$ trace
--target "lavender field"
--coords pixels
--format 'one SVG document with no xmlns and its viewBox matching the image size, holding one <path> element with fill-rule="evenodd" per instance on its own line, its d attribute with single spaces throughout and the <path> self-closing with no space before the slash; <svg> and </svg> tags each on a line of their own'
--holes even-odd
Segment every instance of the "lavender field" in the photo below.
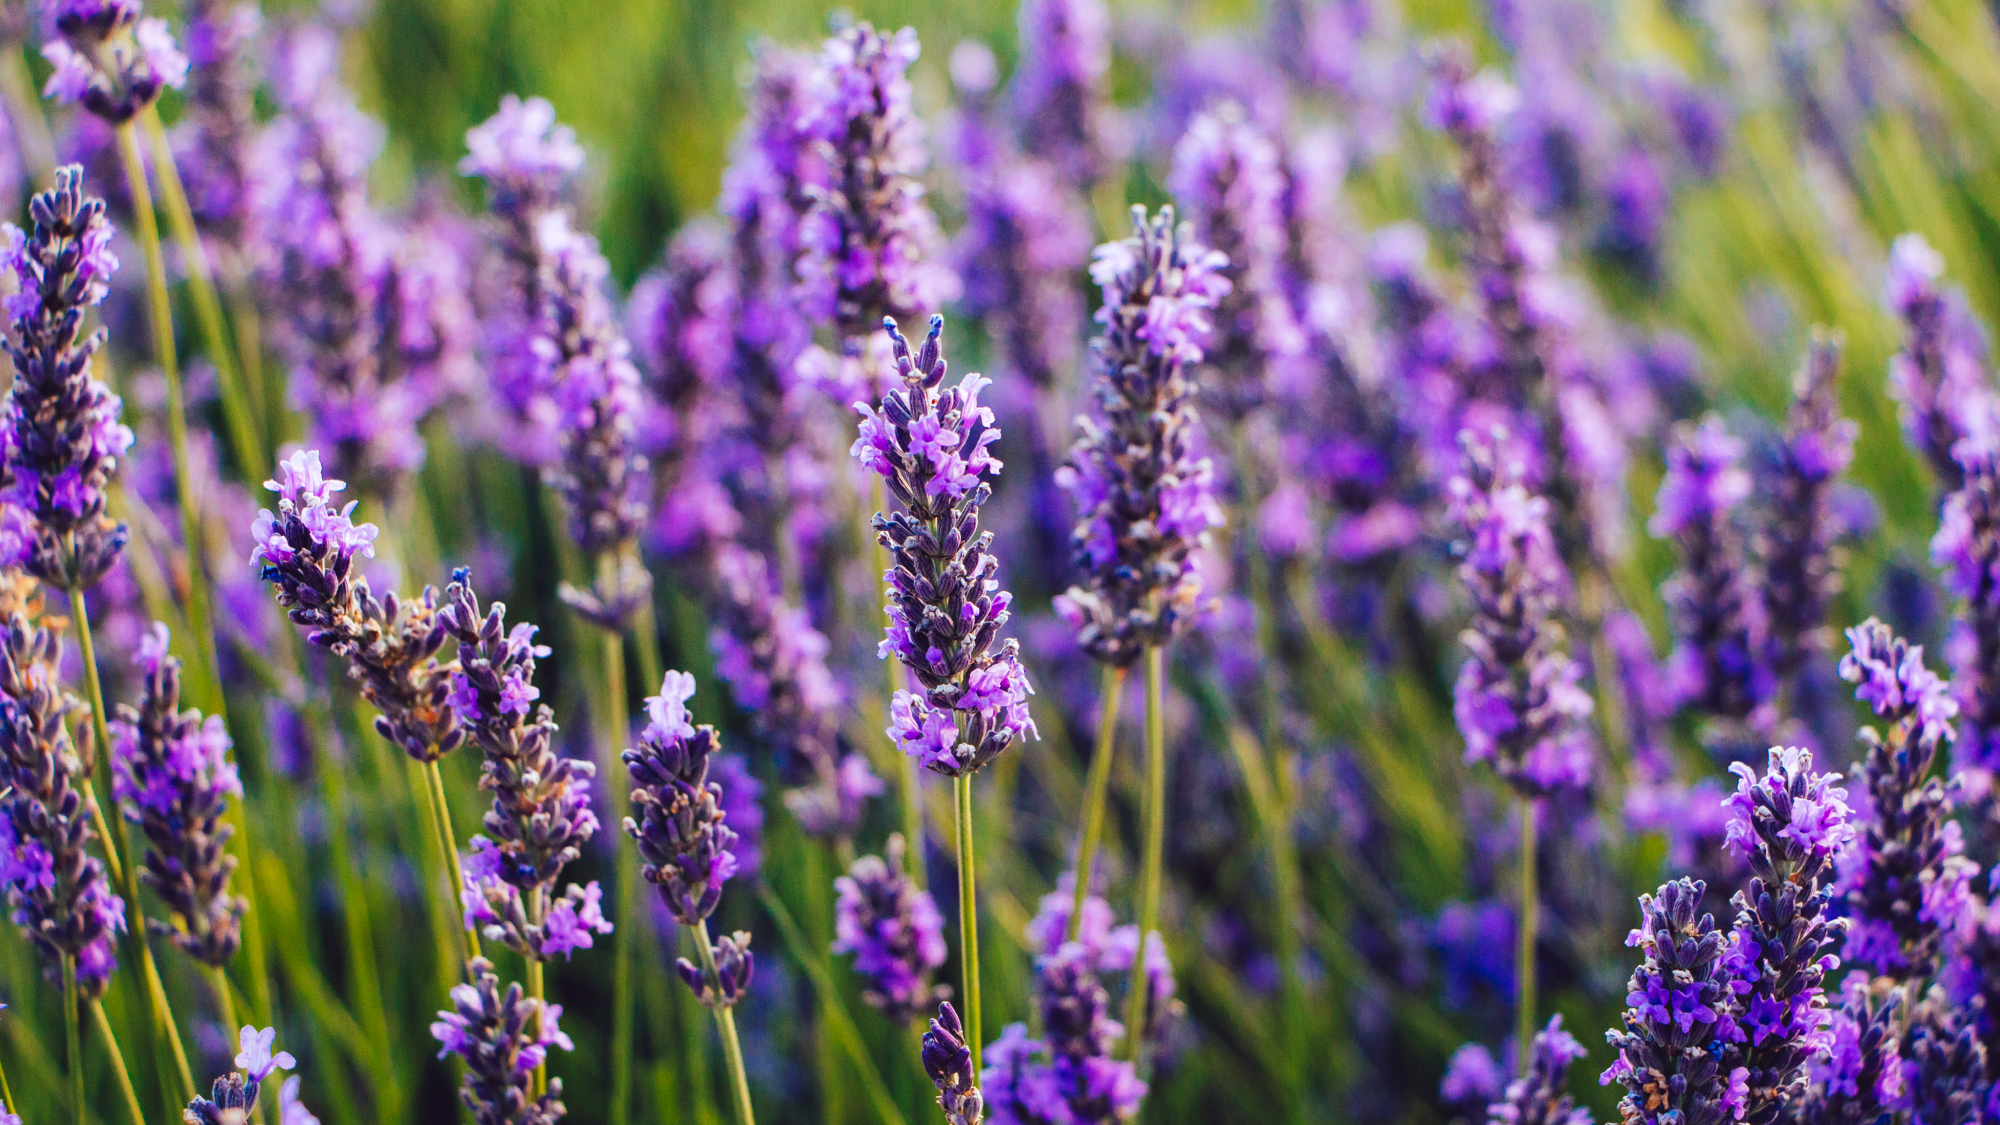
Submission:
<svg viewBox="0 0 2000 1125">
<path fill-rule="evenodd" d="M 1020 0 L 1019 7 L 902 0 L 844 10 L 779 0 L 0 0 L 0 726 L 0 1125 L 592 1125 L 1269 1123 L 1275 1125 L 2000 1125 L 2000 379 L 2000 6 L 1965 0 Z"/>
</svg>

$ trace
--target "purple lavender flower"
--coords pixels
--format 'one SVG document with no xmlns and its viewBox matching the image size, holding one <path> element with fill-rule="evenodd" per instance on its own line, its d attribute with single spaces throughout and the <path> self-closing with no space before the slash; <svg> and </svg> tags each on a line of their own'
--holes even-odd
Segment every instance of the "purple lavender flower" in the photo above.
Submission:
<svg viewBox="0 0 2000 1125">
<path fill-rule="evenodd" d="M 1695 916 L 1706 886 L 1698 880 L 1682 879 L 1662 885 L 1656 895 L 1640 895 L 1642 922 L 1627 941 L 1644 950 L 1644 958 L 1631 977 L 1622 1030 L 1607 1031 L 1606 1039 L 1618 1055 L 1600 1079 L 1601 1084 L 1620 1083 L 1628 1091 L 1620 1102 L 1620 1114 L 1628 1125 L 1684 1122 L 1688 1125 L 1718 1125 L 1736 1115 L 1727 1101 L 1731 1076 L 1720 1070 L 1716 1047 L 1741 1035 L 1729 1014 L 1732 979 L 1724 967 L 1725 938 L 1708 915 Z"/>
<path fill-rule="evenodd" d="M 682 464 L 696 448 L 695 416 L 702 403 L 728 377 L 733 359 L 736 288 L 730 242 L 725 233 L 710 221 L 696 220 L 683 225 L 669 244 L 663 265 L 642 277 L 634 286 L 626 310 L 627 331 L 645 381 L 647 415 L 638 435 L 653 463 L 671 483 Z"/>
<path fill-rule="evenodd" d="M 1202 243 L 1228 260 L 1219 273 L 1230 285 L 1215 304 L 1213 333 L 1205 348 L 1203 362 L 1215 375 L 1203 388 L 1224 418 L 1234 425 L 1269 396 L 1271 386 L 1302 353 L 1305 341 L 1284 287 L 1282 267 L 1288 244 L 1283 209 L 1288 183 L 1276 142 L 1252 124 L 1234 102 L 1197 114 L 1176 146 L 1168 185 Z"/>
<path fill-rule="evenodd" d="M 510 984 L 503 994 L 491 963 L 478 957 L 466 965 L 472 980 L 452 989 L 453 1009 L 438 1012 L 439 1019 L 430 1026 L 431 1034 L 442 1044 L 438 1057 L 459 1054 L 466 1067 L 459 1097 L 479 1125 L 554 1125 L 566 1115 L 560 1078 L 551 1078 L 547 1092 L 538 1098 L 532 1095 L 533 1074 L 546 1060 L 551 1046 L 574 1051 L 573 1041 L 557 1027 L 562 1007 L 527 997 L 518 983 Z"/>
<path fill-rule="evenodd" d="M 930 893 L 917 887 L 905 872 L 903 838 L 892 833 L 884 857 L 864 856 L 854 861 L 847 874 L 836 879 L 834 954 L 854 954 L 854 972 L 863 979 L 863 998 L 897 1024 L 909 1024 L 951 993 L 947 986 L 931 984 L 931 976 L 944 964 L 947 954 L 940 915 Z"/>
<path fill-rule="evenodd" d="M 1793 397 L 1783 442 L 1778 449 L 1770 519 L 1759 536 L 1756 553 L 1763 573 L 1763 595 L 1773 674 L 1782 682 L 1793 680 L 1807 663 L 1826 650 L 1825 620 L 1831 599 L 1840 590 L 1839 560 L 1834 541 L 1840 530 L 1833 509 L 1832 486 L 1852 461 L 1857 424 L 1839 417 L 1836 388 L 1841 346 L 1835 339 L 1815 338 L 1794 382 Z"/>
<path fill-rule="evenodd" d="M 1056 607 L 1094 658 L 1128 667 L 1150 646 L 1163 645 L 1200 610 L 1201 585 L 1192 556 L 1223 518 L 1214 496 L 1213 463 L 1195 454 L 1195 383 L 1184 368 L 1203 359 L 1212 312 L 1229 289 L 1222 257 L 1194 242 L 1190 228 L 1176 227 L 1170 207 L 1148 220 L 1142 207 L 1133 209 L 1133 237 L 1097 247 L 1091 271 L 1105 298 L 1096 318 L 1104 328 L 1092 346 L 1098 416 L 1081 422 L 1079 436 L 1056 480 L 1073 496 L 1079 514 L 1071 549 L 1086 581 L 1056 599 Z"/>
<path fill-rule="evenodd" d="M 1047 162 L 1070 184 L 1085 194 L 1109 173 L 1120 152 L 1119 126 L 1108 98 L 1112 21 L 1108 7 L 1099 0 L 1024 0 L 1018 11 L 1019 61 L 1009 89 L 1010 111 L 1024 146 L 1031 155 Z"/>
<path fill-rule="evenodd" d="M 1985 335 L 1968 307 L 1962 290 L 1937 284 L 1945 269 L 1942 257 L 1919 235 L 1907 232 L 1893 243 L 1884 284 L 1884 300 L 1903 321 L 1907 333 L 1904 350 L 1890 359 L 1889 392 L 1899 405 L 1904 430 L 1911 444 L 1923 454 L 1943 488 L 1957 488 L 1961 479 L 1953 448 L 1965 434 L 1987 430 L 1985 419 L 1994 409 L 1993 394 L 1987 383 Z"/>
<path fill-rule="evenodd" d="M 1499 1065 L 1486 1047 L 1477 1043 L 1466 1043 L 1455 1051 L 1448 1062 L 1439 1090 L 1440 1097 L 1453 1112 L 1455 1121 L 1486 1122 L 1489 1105 L 1501 1095 L 1506 1080 Z"/>
<path fill-rule="evenodd" d="M 1148 1088 L 1130 1061 L 1114 1059 L 1111 1051 L 1126 1029 L 1107 1015 L 1109 998 L 1086 949 L 1080 943 L 1066 943 L 1053 954 L 1039 959 L 1036 987 L 1046 1053 L 1048 1090 L 1069 1113 L 1066 1119 L 1082 1123 L 1108 1123 L 1135 1117 Z"/>
<path fill-rule="evenodd" d="M 1902 1074 L 1900 1040 L 1894 1028 L 1902 1008 L 1903 991 L 1892 989 L 1884 1000 L 1876 1000 L 1868 973 L 1857 971 L 1850 973 L 1842 984 L 1843 1002 L 1832 1011 L 1826 1039 L 1826 1053 L 1809 1064 L 1811 1085 L 1798 1115 L 1801 1120 L 1833 1122 L 1874 1120 L 1900 1098 Z"/>
<path fill-rule="evenodd" d="M 208 1098 L 197 1097 L 190 1101 L 184 1114 L 184 1121 L 191 1125 L 238 1125 L 251 1119 L 262 1087 L 277 1070 L 294 1068 L 298 1063 L 289 1052 L 271 1052 L 276 1029 L 266 1028 L 260 1031 L 246 1024 L 239 1032 L 240 1050 L 234 1060 L 237 1069 L 217 1078 L 213 1083 Z M 298 1075 L 293 1075 L 281 1084 L 279 1125 L 303 1125 L 317 1120 L 297 1102 Z"/>
<path fill-rule="evenodd" d="M 1744 444 L 1729 434 L 1719 418 L 1710 417 L 1697 427 L 1682 427 L 1675 435 L 1650 528 L 1655 536 L 1674 538 L 1682 567 L 1663 592 L 1677 625 L 1677 643 L 1667 667 L 1669 689 L 1679 702 L 1725 720 L 1748 721 L 1754 726 L 1769 722 L 1766 707 L 1776 686 L 1767 658 L 1765 621 L 1756 575 L 1750 570 L 1743 536 L 1735 522 L 1737 510 L 1751 492 L 1751 477 L 1740 465 Z"/>
<path fill-rule="evenodd" d="M 166 88 L 181 88 L 187 81 L 189 61 L 176 44 L 163 18 L 141 18 L 141 4 L 67 1 L 53 5 L 51 23 L 60 36 L 44 42 L 41 55 L 55 68 L 43 91 L 63 103 L 79 103 L 92 114 L 112 124 L 123 124 L 154 103 Z"/>
<path fill-rule="evenodd" d="M 1948 644 L 1961 723 L 1953 754 L 1960 764 L 1986 770 L 2000 768 L 2000 449 L 1967 440 L 1958 449 L 1963 485 L 1945 498 L 1938 530 L 1931 542 L 1932 563 L 1943 570 L 1945 586 L 1964 603 L 1954 620 Z"/>
<path fill-rule="evenodd" d="M 1812 752 L 1801 748 L 1772 748 L 1767 769 L 1761 777 L 1741 762 L 1732 765 L 1739 787 L 1726 801 L 1730 811 L 1729 846 L 1748 857 L 1753 875 L 1747 887 L 1734 896 L 1733 947 L 1748 955 L 1747 986 L 1736 999 L 1740 1036 L 1723 1050 L 1720 1066 L 1731 1075 L 1732 1090 L 1739 1088 L 1733 1116 L 1752 1125 L 1768 1125 L 1806 1095 L 1807 1064 L 1827 1046 L 1827 1010 L 1821 982 L 1839 961 L 1830 953 L 1844 929 L 1843 921 L 1825 916 L 1833 894 L 1834 859 L 1855 835 L 1838 774 L 1814 773 Z"/>
<path fill-rule="evenodd" d="M 991 410 L 978 402 L 990 381 L 975 373 L 945 388 L 946 364 L 941 352 L 942 317 L 932 317 L 928 336 L 915 356 L 892 321 L 887 322 L 902 387 L 886 391 L 878 408 L 856 403 L 863 420 L 851 451 L 863 467 L 880 475 L 904 510 L 873 517 L 879 541 L 890 549 L 894 567 L 887 576 L 889 622 L 878 654 L 900 660 L 912 673 L 921 691 L 898 691 L 892 701 L 890 736 L 904 752 L 939 774 L 956 777 L 975 773 L 1017 739 L 1036 734 L 1026 701 L 1031 690 L 1015 638 L 995 644 L 1010 615 L 1011 595 L 998 586 L 998 561 L 989 551 L 993 533 L 979 531 L 978 518 L 1001 466 L 987 448 L 1001 436 Z"/>
<path fill-rule="evenodd" d="M 947 1002 L 941 1002 L 937 1016 L 931 1020 L 922 1040 L 922 1061 L 925 1071 L 939 1091 L 938 1102 L 948 1125 L 981 1125 L 984 1103 L 978 1085 L 979 1076 L 973 1072 L 971 1052 L 965 1038 L 965 1029 L 954 1008 Z"/>
<path fill-rule="evenodd" d="M 723 794 L 722 809 L 726 821 L 738 837 L 734 850 L 738 864 L 738 874 L 745 878 L 755 878 L 761 866 L 763 830 L 765 825 L 765 815 L 760 801 L 765 785 L 751 772 L 749 764 L 741 754 L 728 753 L 713 757 L 711 767 Z M 865 760 L 851 754 L 849 760 L 866 768 Z M 882 783 L 870 774 L 879 794 Z"/>
<path fill-rule="evenodd" d="M 1490 1104 L 1487 1120 L 1494 1125 L 1587 1125 L 1592 1119 L 1587 1108 L 1575 1105 L 1566 1092 L 1570 1064 L 1586 1057 L 1587 1051 L 1562 1026 L 1562 1016 L 1553 1015 L 1546 1027 L 1535 1034 L 1522 1075 L 1509 1084 L 1501 1095 Z"/>
<path fill-rule="evenodd" d="M 1948 683 L 1923 667 L 1921 646 L 1910 646 L 1879 621 L 1873 618 L 1847 631 L 1854 649 L 1841 660 L 1840 673 L 1886 724 L 1886 732 L 1864 727 L 1860 735 L 1867 753 L 1861 770 L 1872 814 L 1857 844 L 1842 861 L 1838 886 L 1851 922 L 1842 955 L 1896 981 L 1923 980 L 1935 974 L 1941 946 L 1965 931 L 1971 922 L 1970 881 L 1977 868 L 1963 853 L 1961 829 L 1952 818 L 1959 784 L 1929 777 L 1940 743 L 1954 735 L 1949 721 L 1958 711 Z"/>
<path fill-rule="evenodd" d="M 168 628 L 158 622 L 140 643 L 135 665 L 140 675 L 141 697 L 138 707 L 122 704 L 110 726 L 115 771 L 114 793 L 127 820 L 140 826 L 148 842 L 141 878 L 157 893 L 177 924 L 157 927 L 190 956 L 210 966 L 225 966 L 240 944 L 240 922 L 247 900 L 228 891 L 236 860 L 224 852 L 234 827 L 221 824 L 230 796 L 241 799 L 243 790 L 235 765 L 229 760 L 230 738 L 220 717 L 180 710 L 180 662 L 167 654 Z"/>
<path fill-rule="evenodd" d="M 927 163 L 923 124 L 913 111 L 906 69 L 918 57 L 919 43 L 910 27 L 885 37 L 864 21 L 839 28 L 821 50 L 818 75 L 824 97 L 815 100 L 806 126 L 815 156 L 829 170 L 827 185 L 807 188 L 811 206 L 801 227 L 798 273 L 802 298 L 812 315 L 831 318 L 844 341 L 859 342 L 883 318 L 909 319 L 957 298 L 960 283 L 943 257 L 943 237 L 919 179 Z"/>
<path fill-rule="evenodd" d="M 491 603 L 482 614 L 466 568 L 455 571 L 438 620 L 458 644 L 458 667 L 450 672 L 449 706 L 466 738 L 484 752 L 480 787 L 493 793 L 493 805 L 482 821 L 488 835 L 473 838 L 462 893 L 468 923 L 526 956 L 543 959 L 593 945 L 592 934 L 613 931 L 601 908 L 598 884 L 569 885 L 559 897 L 554 890 L 564 867 L 578 857 L 599 826 L 590 804 L 595 765 L 558 754 L 556 724 L 533 684 L 536 662 L 550 650 L 533 642 L 537 627 L 522 622 L 508 629 L 503 603 Z"/>
<path fill-rule="evenodd" d="M 252 183 L 264 170 L 257 162 L 255 101 L 260 71 L 258 43 L 263 21 L 258 5 L 234 0 L 196 0 L 184 6 L 187 23 L 187 51 L 192 67 L 184 104 L 184 118 L 173 130 L 174 150 L 195 221 L 226 277 L 240 283 L 261 243 L 263 233 L 251 201 Z"/>
<path fill-rule="evenodd" d="M 109 250 L 113 233 L 101 199 L 84 194 L 80 166 L 58 169 L 54 189 L 36 195 L 30 203 L 32 231 L 0 225 L 0 266 L 13 276 L 15 292 L 4 300 L 9 329 L 0 343 L 16 374 L 0 410 L 8 484 L 3 498 L 31 518 L 34 531 L 24 567 L 38 578 L 62 588 L 93 586 L 112 566 L 127 539 L 127 528 L 105 516 L 108 486 L 134 435 L 119 419 L 122 400 L 92 374 L 90 362 L 106 337 L 101 328 L 84 337 L 80 330 L 88 307 L 102 303 L 119 260 Z"/>
<path fill-rule="evenodd" d="M 1580 670 L 1567 654 L 1565 633 L 1554 612 L 1569 583 L 1549 525 L 1549 503 L 1522 484 L 1519 465 L 1501 462 L 1504 433 L 1485 442 L 1468 437 L 1463 474 L 1452 479 L 1450 517 L 1466 536 L 1459 573 L 1474 599 L 1473 619 L 1461 638 L 1471 655 L 1462 667 L 1454 689 L 1454 713 L 1466 746 L 1466 760 L 1487 762 L 1522 795 L 1542 795 L 1561 787 L 1588 784 L 1593 748 L 1584 723 L 1594 708 L 1590 696 L 1579 685 Z"/>
<path fill-rule="evenodd" d="M 0 806 L 0 881 L 6 885 L 13 920 L 34 944 L 50 976 L 59 978 L 62 959 L 72 961 L 75 982 L 87 997 L 100 996 L 115 965 L 115 934 L 126 929 L 125 904 L 111 889 L 104 867 L 87 849 L 95 835 L 77 783 L 83 767 L 65 721 L 82 705 L 62 690 L 57 680 L 63 620 L 43 618 L 32 578 L 16 577 L 8 591 L 7 626 L 0 643 L 0 784 L 6 787 Z"/>
<path fill-rule="evenodd" d="M 1896 1106 L 1907 1111 L 1911 1123 L 1973 1122 L 1990 1120 L 1994 1098 L 1994 1082 L 1986 1052 L 1968 1012 L 1950 1003 L 1941 990 L 1934 990 L 1915 1006 L 1901 1045 L 1901 1093 Z"/>
</svg>

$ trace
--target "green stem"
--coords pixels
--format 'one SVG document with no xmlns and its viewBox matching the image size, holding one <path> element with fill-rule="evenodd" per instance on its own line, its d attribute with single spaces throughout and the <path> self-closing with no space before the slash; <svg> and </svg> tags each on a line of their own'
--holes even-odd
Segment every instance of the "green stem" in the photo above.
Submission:
<svg viewBox="0 0 2000 1125">
<path fill-rule="evenodd" d="M 731 1007 L 724 1004 L 713 1008 L 722 1041 L 733 1088 L 733 1096 L 739 1125 L 754 1125 L 754 1117 L 745 1065 Z M 705 918 L 696 922 L 694 934 L 705 976 L 711 987 L 719 990 L 720 980 Z"/>
<path fill-rule="evenodd" d="M 1148 978 L 1143 969 L 1145 949 L 1158 924 L 1164 844 L 1165 794 L 1165 741 L 1163 707 L 1164 679 L 1164 651 L 1156 644 L 1146 649 L 1147 672 L 1145 701 L 1146 723 L 1146 762 L 1143 870 L 1139 911 L 1139 935 L 1129 993 L 1126 1025 L 1128 1050 L 1142 1076 L 1146 1073 L 1145 1018 L 1148 1008 Z"/>
<path fill-rule="evenodd" d="M 1520 871 L 1521 901 L 1517 971 L 1518 987 L 1517 1024 L 1517 1057 L 1526 1061 L 1536 1025 L 1536 991 L 1535 984 L 1538 905 L 1536 859 L 1537 829 L 1534 801 L 1524 798 L 1521 803 L 1522 832 L 1520 844 Z"/>
<path fill-rule="evenodd" d="M 610 1121 L 615 1125 L 625 1125 L 629 1117 L 635 1013 L 633 987 L 636 930 L 639 924 L 640 893 L 636 851 L 630 847 L 616 848 L 617 901 L 614 940 L 614 967 Z M 622 635 L 616 632 L 604 631 L 603 732 L 605 760 L 609 765 L 614 815 L 624 816 L 629 800 L 629 787 L 620 757 L 627 739 L 627 695 Z"/>
<path fill-rule="evenodd" d="M 760 897 L 794 960 L 805 969 L 814 986 L 821 1004 L 821 1016 L 843 1048 L 885 1125 L 905 1125 L 905 1121 L 872 1057 L 867 1053 L 858 1030 L 833 979 L 828 971 L 821 950 L 810 943 L 776 893 L 767 885 L 759 885 Z"/>
<path fill-rule="evenodd" d="M 4 1108 L 7 1113 L 16 1114 L 16 1104 L 4 1071 L 4 1066 L 0 1066 L 0 1108 Z"/>
<path fill-rule="evenodd" d="M 146 1125 L 145 1117 L 125 1061 L 100 1000 L 91 1000 L 91 1007 L 94 1020 L 103 1039 L 113 1067 L 114 1073 L 131 1117 L 132 1125 Z"/>
<path fill-rule="evenodd" d="M 76 1125 L 85 1125 L 86 1111 L 79 1026 L 78 989 L 75 980 L 75 957 L 66 953 L 61 956 L 60 969 L 62 975 L 67 1067 L 70 1078 L 72 1108 Z"/>
<path fill-rule="evenodd" d="M 546 1002 L 545 970 L 542 961 L 537 957 L 526 958 L 526 972 L 530 996 L 535 1002 L 534 1031 L 538 1039 L 543 1021 L 542 1013 Z M 547 1092 L 548 1086 L 547 1064 L 545 1055 L 544 1060 L 536 1066 L 532 1085 L 533 1096 L 538 1098 Z"/>
<path fill-rule="evenodd" d="M 1101 708 L 1095 745 L 1088 770 L 1084 811 L 1084 820 L 1075 872 L 1075 886 L 1071 913 L 1066 928 L 1066 940 L 1076 940 L 1085 903 L 1089 892 L 1104 825 L 1106 799 L 1113 755 L 1117 722 L 1123 690 L 1129 668 L 1107 664 L 1104 669 Z"/>
<path fill-rule="evenodd" d="M 965 1019 L 974 1075 L 980 1073 L 983 1035 L 981 1014 L 980 970 L 971 787 L 971 775 L 954 777 L 963 987 L 966 1010 Z"/>
<path fill-rule="evenodd" d="M 456 848 L 457 838 L 452 828 L 446 793 L 438 761 L 434 758 L 423 762 L 425 805 L 430 811 L 426 818 L 430 825 L 434 840 L 442 854 L 451 883 L 451 893 L 447 900 L 455 913 L 459 894 L 463 892 L 465 885 L 459 853 Z M 475 925 L 467 924 L 464 928 L 467 961 L 482 956 L 480 941 Z"/>
</svg>

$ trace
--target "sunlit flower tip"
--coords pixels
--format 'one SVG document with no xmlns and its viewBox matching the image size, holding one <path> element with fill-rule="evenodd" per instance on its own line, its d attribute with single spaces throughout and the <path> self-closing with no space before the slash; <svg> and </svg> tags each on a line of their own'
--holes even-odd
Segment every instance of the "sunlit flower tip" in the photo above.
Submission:
<svg viewBox="0 0 2000 1125">
<path fill-rule="evenodd" d="M 275 1070 L 289 1070 L 296 1068 L 296 1059 L 288 1052 L 279 1051 L 274 1055 L 271 1050 L 275 1039 L 275 1028 L 258 1029 L 246 1024 L 239 1031 L 240 1049 L 234 1060 L 236 1066 L 260 1084 Z"/>
</svg>

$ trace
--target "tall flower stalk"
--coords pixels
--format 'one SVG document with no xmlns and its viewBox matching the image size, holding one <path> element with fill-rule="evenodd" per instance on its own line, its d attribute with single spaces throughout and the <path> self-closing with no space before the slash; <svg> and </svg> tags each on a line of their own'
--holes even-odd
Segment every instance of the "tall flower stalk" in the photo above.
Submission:
<svg viewBox="0 0 2000 1125">
<path fill-rule="evenodd" d="M 1197 455 L 1196 385 L 1186 366 L 1201 362 L 1215 307 L 1231 286 L 1221 272 L 1227 260 L 1199 244 L 1168 208 L 1151 218 L 1135 206 L 1132 237 L 1098 246 L 1090 272 L 1105 298 L 1096 318 L 1103 329 L 1091 346 L 1097 414 L 1085 420 L 1058 482 L 1072 494 L 1079 512 L 1071 549 L 1085 581 L 1056 599 L 1056 609 L 1075 630 L 1084 649 L 1111 670 L 1107 698 L 1142 655 L 1146 661 L 1146 786 L 1142 812 L 1145 828 L 1138 920 L 1142 941 L 1157 927 L 1164 848 L 1165 791 L 1164 646 L 1202 609 L 1202 586 L 1192 555 L 1222 521 L 1211 460 Z M 1108 697 L 1091 766 L 1092 783 L 1084 809 L 1085 845 L 1078 856 L 1076 892 L 1086 894 L 1094 871 L 1096 843 L 1089 826 L 1102 821 L 1115 715 Z M 1130 990 L 1126 1029 L 1141 1027 L 1148 989 L 1142 980 Z M 1126 1050 L 1145 1072 L 1145 1044 L 1128 1033 Z"/>
</svg>

